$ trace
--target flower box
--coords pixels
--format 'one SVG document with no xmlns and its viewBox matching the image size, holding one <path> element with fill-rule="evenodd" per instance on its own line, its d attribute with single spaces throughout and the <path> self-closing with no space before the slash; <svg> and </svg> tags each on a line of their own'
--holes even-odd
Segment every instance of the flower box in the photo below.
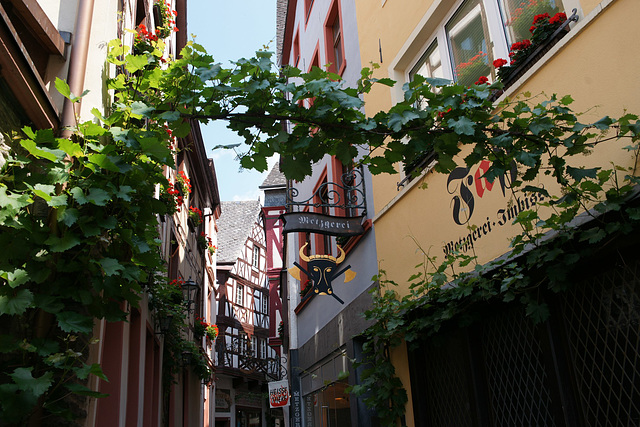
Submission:
<svg viewBox="0 0 640 427">
<path fill-rule="evenodd" d="M 526 57 L 521 57 L 515 65 L 505 65 L 498 69 L 498 76 L 504 85 L 504 89 L 494 94 L 491 98 L 496 99 L 509 87 L 521 77 L 557 43 L 570 31 L 569 23 L 578 21 L 577 10 L 573 8 L 572 15 L 568 18 L 553 31 L 546 30 L 549 35 L 545 34 L 545 39 L 541 41 L 535 39 L 535 32 L 530 46 L 526 52 Z"/>
</svg>

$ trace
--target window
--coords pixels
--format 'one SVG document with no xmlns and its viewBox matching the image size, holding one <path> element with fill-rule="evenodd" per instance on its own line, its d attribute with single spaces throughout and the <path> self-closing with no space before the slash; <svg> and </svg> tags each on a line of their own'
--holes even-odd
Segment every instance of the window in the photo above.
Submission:
<svg viewBox="0 0 640 427">
<path fill-rule="evenodd" d="M 343 72 L 345 64 L 344 57 L 344 47 L 342 33 L 342 26 L 340 9 L 339 8 L 339 0 L 334 0 L 331 5 L 325 24 L 325 46 L 327 62 L 330 64 L 329 71 L 340 74 Z"/>
<path fill-rule="evenodd" d="M 314 190 L 314 196 L 315 212 L 325 215 L 330 215 L 330 210 L 327 204 L 335 202 L 334 195 L 329 193 L 328 187 L 327 172 L 325 168 L 323 176 Z M 315 254 L 327 254 L 331 246 L 331 236 L 323 234 L 315 233 Z"/>
<path fill-rule="evenodd" d="M 258 339 L 254 334 L 251 339 L 251 344 L 250 355 L 255 356 L 253 357 L 257 356 L 258 346 Z"/>
<path fill-rule="evenodd" d="M 350 407 L 349 395 L 346 391 L 349 385 L 346 381 L 338 381 L 324 387 L 304 397 L 305 403 L 305 410 L 307 418 L 313 426 L 322 426 L 326 425 L 333 426 L 342 426 L 347 427 L 351 426 Z"/>
<path fill-rule="evenodd" d="M 263 293 L 261 297 L 261 312 L 265 314 L 268 314 L 268 295 L 265 293 Z"/>
<path fill-rule="evenodd" d="M 444 78 L 444 74 L 440 52 L 438 48 L 437 40 L 434 40 L 426 51 L 409 73 L 409 79 L 413 80 L 415 75 L 420 75 L 424 77 L 433 77 Z"/>
<path fill-rule="evenodd" d="M 445 27 L 450 49 L 451 58 L 454 69 L 456 82 L 465 86 L 471 86 L 482 76 L 488 77 L 492 81 L 495 77 L 492 64 L 493 58 L 492 47 L 493 43 L 490 37 L 485 9 L 482 0 L 467 0 Z"/>
<path fill-rule="evenodd" d="M 299 62 L 300 58 L 300 46 L 299 31 L 297 31 L 293 42 L 293 63 L 294 67 L 298 67 Z"/>
<path fill-rule="evenodd" d="M 247 351 L 248 351 L 247 347 L 248 343 L 248 338 L 246 333 L 242 332 L 239 333 L 238 342 L 238 353 L 241 355 L 248 355 Z"/>
<path fill-rule="evenodd" d="M 499 0 L 500 11 L 508 40 L 508 45 L 531 37 L 530 28 L 532 24 L 534 17 L 539 14 L 547 13 L 551 16 L 561 11 L 561 8 L 558 0 Z"/>
<path fill-rule="evenodd" d="M 314 0 L 304 0 L 304 2 L 305 10 L 304 8 L 305 14 L 305 23 L 308 19 L 310 14 L 311 9 L 313 5 Z"/>
<path fill-rule="evenodd" d="M 260 248 L 254 244 L 253 248 L 252 259 L 252 265 L 255 269 L 260 267 Z"/>
<path fill-rule="evenodd" d="M 244 304 L 244 286 L 240 284 L 236 284 L 236 299 L 235 301 L 237 305 L 239 305 L 243 306 Z"/>
<path fill-rule="evenodd" d="M 267 357 L 267 349 L 266 340 L 261 338 L 260 340 L 259 338 L 259 357 L 262 359 L 266 359 Z"/>
</svg>

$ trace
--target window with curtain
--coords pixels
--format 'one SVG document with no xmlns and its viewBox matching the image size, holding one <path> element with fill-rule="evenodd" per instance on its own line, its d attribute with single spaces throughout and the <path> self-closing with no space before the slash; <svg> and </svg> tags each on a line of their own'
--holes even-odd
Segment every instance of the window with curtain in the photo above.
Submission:
<svg viewBox="0 0 640 427">
<path fill-rule="evenodd" d="M 493 69 L 492 45 L 484 6 L 482 0 L 467 0 L 445 26 L 445 30 L 449 41 L 450 53 L 456 81 L 465 86 L 471 86 L 482 76 L 486 76 L 490 81 L 494 80 Z"/>
<path fill-rule="evenodd" d="M 530 39 L 531 35 L 530 29 L 532 25 L 535 16 L 541 14 L 548 13 L 550 17 L 563 10 L 560 1 L 552 0 L 499 0 L 500 11 L 509 45 L 525 39 Z"/>
</svg>

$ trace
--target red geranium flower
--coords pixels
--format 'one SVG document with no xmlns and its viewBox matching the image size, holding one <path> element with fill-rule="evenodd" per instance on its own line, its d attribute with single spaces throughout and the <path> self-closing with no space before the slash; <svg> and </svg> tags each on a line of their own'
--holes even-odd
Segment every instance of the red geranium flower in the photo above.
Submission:
<svg viewBox="0 0 640 427">
<path fill-rule="evenodd" d="M 475 84 L 477 85 L 484 84 L 488 83 L 488 78 L 485 76 L 480 76 L 478 80 Z"/>
<path fill-rule="evenodd" d="M 493 65 L 495 68 L 499 68 L 507 64 L 507 62 L 505 59 L 499 58 L 493 61 Z"/>
<path fill-rule="evenodd" d="M 561 12 L 557 13 L 549 20 L 550 25 L 551 24 L 560 24 L 564 23 L 567 19 L 566 14 Z"/>
<path fill-rule="evenodd" d="M 545 13 L 541 14 L 534 16 L 533 24 L 535 25 L 538 22 L 542 20 L 549 19 L 550 17 L 548 13 Z"/>
</svg>

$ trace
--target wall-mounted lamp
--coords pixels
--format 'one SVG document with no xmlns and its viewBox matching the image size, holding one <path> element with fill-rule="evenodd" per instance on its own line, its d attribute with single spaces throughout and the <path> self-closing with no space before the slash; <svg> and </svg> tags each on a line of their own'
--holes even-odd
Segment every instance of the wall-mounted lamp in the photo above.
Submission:
<svg viewBox="0 0 640 427">
<path fill-rule="evenodd" d="M 184 300 L 187 306 L 188 312 L 193 310 L 192 306 L 194 305 L 198 292 L 200 288 L 200 285 L 193 281 L 190 277 L 187 281 L 182 284 L 182 288 Z"/>
</svg>

